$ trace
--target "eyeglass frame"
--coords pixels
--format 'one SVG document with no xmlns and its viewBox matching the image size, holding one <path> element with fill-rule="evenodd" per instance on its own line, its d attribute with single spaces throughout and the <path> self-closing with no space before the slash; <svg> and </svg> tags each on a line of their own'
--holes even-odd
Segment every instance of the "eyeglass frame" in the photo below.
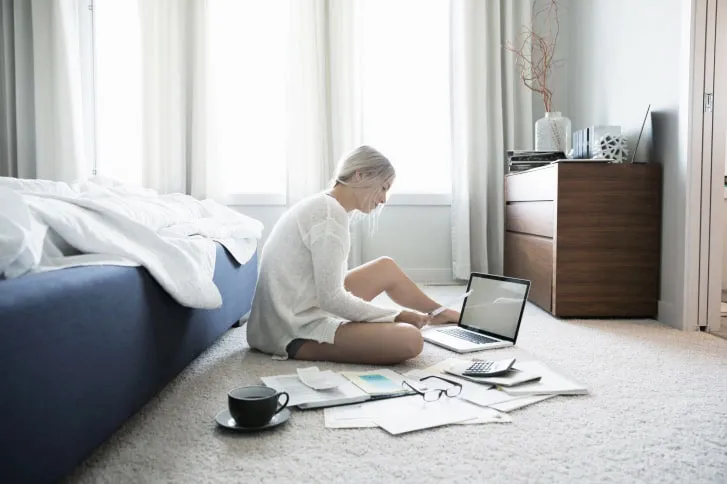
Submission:
<svg viewBox="0 0 727 484">
<path fill-rule="evenodd" d="M 457 382 L 441 377 L 434 375 L 430 375 L 419 379 L 419 381 L 423 381 L 427 379 L 434 378 L 448 383 L 453 386 L 446 389 L 433 389 L 424 391 L 424 392 L 415 388 L 405 380 L 402 382 L 402 386 L 407 386 L 417 394 L 418 394 L 427 402 L 432 402 L 440 400 L 443 394 L 449 398 L 453 398 L 461 394 L 463 385 Z M 437 395 L 437 398 L 432 400 L 428 400 L 426 394 L 433 394 L 435 391 Z M 449 394 L 450 389 L 456 389 L 458 393 Z"/>
</svg>

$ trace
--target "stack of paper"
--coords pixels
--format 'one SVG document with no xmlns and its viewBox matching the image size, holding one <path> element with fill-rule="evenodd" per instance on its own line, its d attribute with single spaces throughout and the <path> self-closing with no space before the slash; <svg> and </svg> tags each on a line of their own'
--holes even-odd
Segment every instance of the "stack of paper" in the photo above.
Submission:
<svg viewBox="0 0 727 484">
<path fill-rule="evenodd" d="M 289 406 L 297 406 L 300 408 L 318 408 L 326 406 L 337 405 L 361 402 L 369 400 L 371 397 L 348 380 L 339 386 L 325 390 L 316 390 L 306 385 L 302 382 L 297 374 L 293 375 L 284 375 L 264 377 L 261 378 L 264 384 L 277 390 L 289 393 Z"/>
<path fill-rule="evenodd" d="M 389 369 L 357 372 L 343 372 L 321 371 L 316 367 L 297 369 L 297 374 L 262 377 L 266 385 L 289 394 L 289 405 L 304 409 L 326 407 L 324 414 L 326 428 L 380 427 L 393 435 L 450 424 L 467 425 L 489 423 L 507 423 L 513 421 L 506 413 L 559 395 L 584 395 L 589 390 L 583 385 L 555 372 L 539 361 L 517 361 L 514 366 L 518 371 L 499 379 L 489 377 L 485 383 L 482 377 L 466 377 L 460 374 L 473 360 L 450 358 L 423 370 L 412 370 L 402 375 Z M 462 384 L 461 392 L 453 398 L 442 394 L 438 400 L 429 402 L 402 384 L 405 380 L 422 392 L 449 389 L 452 385 L 440 377 Z M 439 376 L 440 378 L 425 378 L 429 376 Z"/>
<path fill-rule="evenodd" d="M 540 380 L 530 383 L 525 383 L 520 385 L 503 388 L 504 391 L 511 395 L 583 395 L 588 394 L 588 390 L 586 386 L 572 380 L 552 370 L 539 361 L 518 361 L 517 366 L 521 371 L 537 374 L 541 376 Z"/>
<path fill-rule="evenodd" d="M 475 406 L 459 398 L 443 398 L 433 402 L 426 402 L 418 395 L 404 397 L 324 409 L 325 427 L 330 428 L 345 428 L 380 427 L 392 434 L 397 434 L 451 424 L 509 423 L 512 419 L 507 415 L 492 409 Z"/>
<path fill-rule="evenodd" d="M 462 397 L 474 403 L 507 412 L 551 398 L 558 395 L 582 395 L 588 393 L 587 387 L 571 380 L 553 371 L 543 364 L 537 361 L 526 361 L 518 360 L 513 366 L 529 377 L 533 375 L 539 375 L 539 380 L 529 383 L 511 384 L 507 386 L 495 385 L 488 383 L 479 382 L 474 385 L 478 387 L 483 387 L 498 393 L 490 394 L 485 394 L 480 391 L 467 391 L 472 385 L 464 386 Z M 455 375 L 464 367 L 468 365 L 473 361 L 457 358 L 449 358 L 424 370 L 432 374 L 447 374 L 447 378 L 452 378 L 462 383 L 475 380 Z M 499 398 L 494 397 L 499 394 Z"/>
<path fill-rule="evenodd" d="M 503 387 L 509 387 L 538 380 L 541 378 L 540 374 L 532 372 L 519 370 L 516 362 L 513 369 L 504 374 L 497 376 L 473 376 L 463 374 L 472 363 L 472 360 L 466 360 L 452 359 L 455 360 L 449 367 L 443 369 L 447 373 L 458 376 L 469 381 L 489 385 L 493 385 Z"/>
</svg>

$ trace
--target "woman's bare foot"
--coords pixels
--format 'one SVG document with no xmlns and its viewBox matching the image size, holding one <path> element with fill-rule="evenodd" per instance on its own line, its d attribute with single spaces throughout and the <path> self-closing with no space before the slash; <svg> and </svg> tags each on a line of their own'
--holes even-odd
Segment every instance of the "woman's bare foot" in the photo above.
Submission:
<svg viewBox="0 0 727 484">
<path fill-rule="evenodd" d="M 432 322 L 430 324 L 432 325 L 458 323 L 460 318 L 460 312 L 456 311 L 452 309 L 446 309 L 446 310 L 434 317 Z"/>
</svg>

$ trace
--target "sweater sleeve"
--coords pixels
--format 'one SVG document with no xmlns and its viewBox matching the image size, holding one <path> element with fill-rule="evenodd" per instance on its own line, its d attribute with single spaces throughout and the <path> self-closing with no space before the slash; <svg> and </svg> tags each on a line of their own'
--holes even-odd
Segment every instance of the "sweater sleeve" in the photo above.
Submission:
<svg viewBox="0 0 727 484">
<path fill-rule="evenodd" d="M 308 246 L 311 251 L 317 299 L 321 309 L 350 321 L 371 322 L 393 322 L 400 311 L 395 309 L 384 308 L 371 303 L 360 298 L 347 291 L 344 286 L 345 258 L 345 244 L 341 232 L 342 228 L 336 220 L 330 218 L 313 228 Z"/>
</svg>

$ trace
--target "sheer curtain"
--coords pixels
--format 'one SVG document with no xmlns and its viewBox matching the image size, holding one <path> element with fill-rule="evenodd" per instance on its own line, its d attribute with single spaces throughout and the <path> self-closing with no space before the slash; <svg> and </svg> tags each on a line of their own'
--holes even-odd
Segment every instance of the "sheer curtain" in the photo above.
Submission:
<svg viewBox="0 0 727 484">
<path fill-rule="evenodd" d="M 132 168 L 134 181 L 163 192 L 185 192 L 197 197 L 212 197 L 231 203 L 292 204 L 324 188 L 332 176 L 338 156 L 360 143 L 360 102 L 354 27 L 356 0 L 270 0 L 162 0 L 120 4 L 109 0 L 97 0 L 99 66 L 110 56 L 123 59 L 123 66 L 106 63 L 98 74 L 105 79 L 98 88 L 109 108 L 99 128 L 101 172 L 117 177 Z M 114 99 L 112 89 L 118 90 L 124 101 Z M 121 152 L 128 152 L 128 161 L 118 158 Z M 117 28 L 113 21 L 122 22 L 125 28 Z M 124 90 L 119 78 L 132 88 Z M 103 137 L 116 132 L 115 139 Z M 143 136 L 143 143 L 132 142 Z"/>
<path fill-rule="evenodd" d="M 361 103 L 359 86 L 358 53 L 354 20 L 356 9 L 356 0 L 310 0 L 292 2 L 289 59 L 291 72 L 288 78 L 288 115 L 287 204 L 291 205 L 302 199 L 323 189 L 332 178 L 338 158 L 344 153 L 361 143 L 360 115 Z"/>
<path fill-rule="evenodd" d="M 141 0 L 138 4 L 140 23 L 141 48 L 142 136 L 142 177 L 144 185 L 163 193 L 180 192 L 202 197 L 207 194 L 208 133 L 207 68 L 208 59 L 207 38 L 207 3 L 195 0 L 157 0 L 150 2 Z"/>
<path fill-rule="evenodd" d="M 453 274 L 456 279 L 468 279 L 471 271 L 479 271 L 501 274 L 503 269 L 504 207 L 503 185 L 506 150 L 511 148 L 526 149 L 532 145 L 532 112 L 531 93 L 520 84 L 514 61 L 503 49 L 507 40 L 515 40 L 523 25 L 530 21 L 531 0 L 453 0 L 451 14 L 451 33 L 452 64 L 451 75 L 453 157 L 452 245 Z"/>
<path fill-rule="evenodd" d="M 449 18 L 450 2 L 440 0 L 359 0 L 357 13 L 358 37 L 361 42 L 361 94 L 363 98 L 363 142 L 378 149 L 393 161 L 397 172 L 397 179 L 390 194 L 424 195 L 421 199 L 432 195 L 449 195 L 451 191 L 450 83 Z"/>
<path fill-rule="evenodd" d="M 91 173 L 93 150 L 91 81 L 90 60 L 86 48 L 89 44 L 91 19 L 86 0 L 31 1 L 5 0 L 0 5 L 0 60 L 3 69 L 0 84 L 0 175 L 27 178 L 40 178 L 61 181 L 72 181 L 86 177 Z"/>
</svg>

